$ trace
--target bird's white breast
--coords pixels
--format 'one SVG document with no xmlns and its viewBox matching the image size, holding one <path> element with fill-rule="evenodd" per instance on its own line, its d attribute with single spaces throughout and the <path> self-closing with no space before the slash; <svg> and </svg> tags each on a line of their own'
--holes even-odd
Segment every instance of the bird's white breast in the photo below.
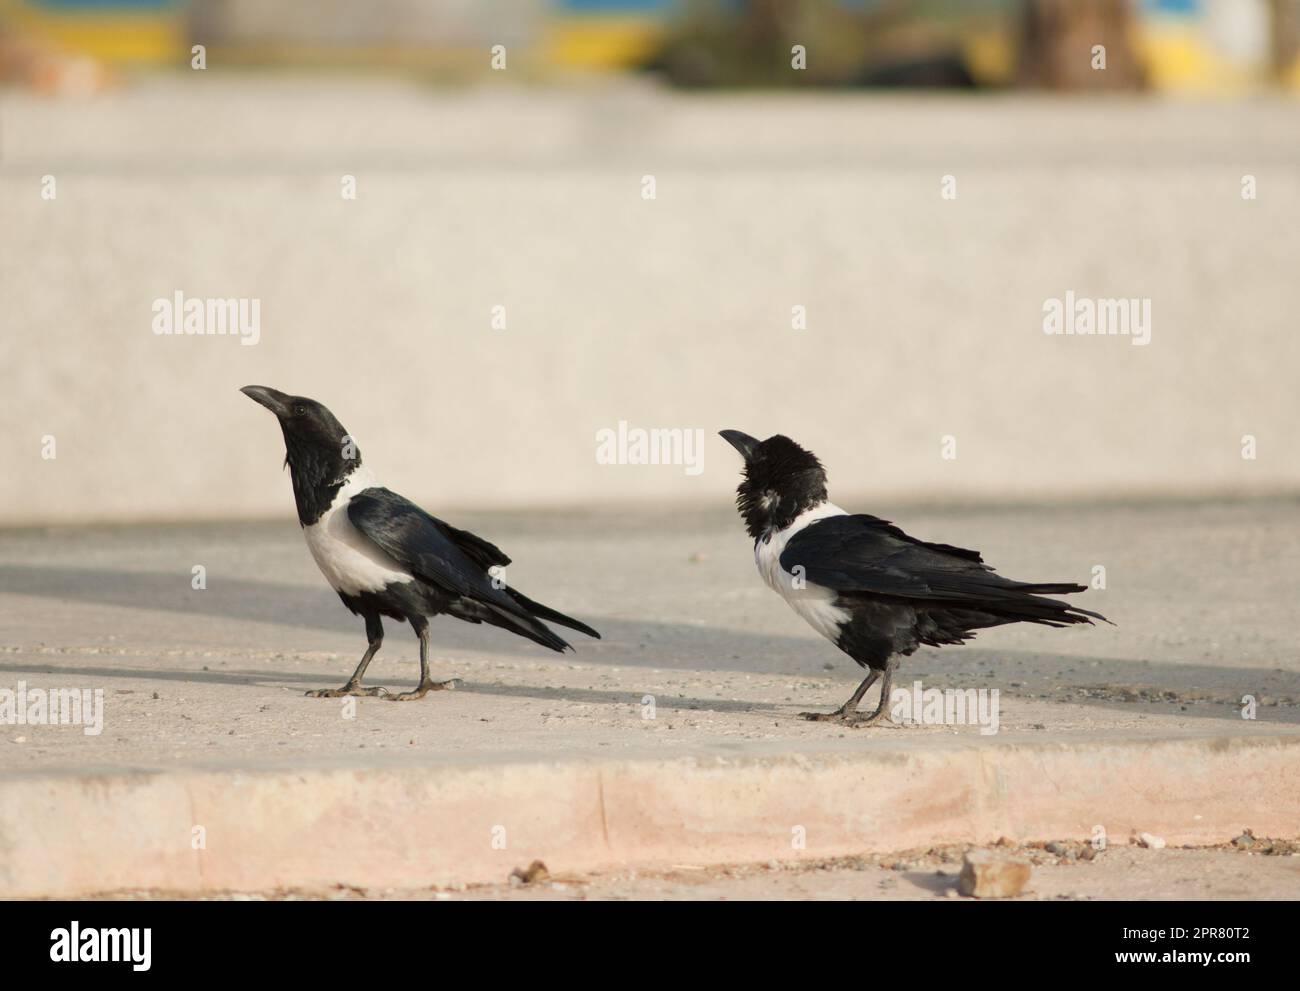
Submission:
<svg viewBox="0 0 1300 991">
<path fill-rule="evenodd" d="M 304 535 L 309 549 L 321 572 L 336 591 L 351 595 L 366 591 L 379 591 L 389 584 L 411 581 L 413 576 L 370 541 L 353 526 L 347 514 L 347 504 L 354 495 L 376 484 L 370 471 L 363 465 L 348 477 L 331 505 L 316 523 L 304 528 Z"/>
<path fill-rule="evenodd" d="M 803 513 L 784 529 L 771 531 L 758 539 L 755 548 L 755 559 L 758 570 L 766 584 L 783 597 L 790 607 L 821 635 L 835 643 L 839 633 L 839 626 L 849 618 L 848 611 L 833 604 L 837 594 L 833 590 L 812 584 L 805 576 L 792 574 L 781 567 L 780 558 L 790 540 L 807 526 L 822 519 L 847 513 L 828 501 Z"/>
</svg>

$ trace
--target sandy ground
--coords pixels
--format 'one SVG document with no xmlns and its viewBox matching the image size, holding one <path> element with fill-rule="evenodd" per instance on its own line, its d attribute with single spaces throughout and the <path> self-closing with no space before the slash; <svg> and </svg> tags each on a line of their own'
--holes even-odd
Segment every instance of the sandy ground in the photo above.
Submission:
<svg viewBox="0 0 1300 991">
<path fill-rule="evenodd" d="M 351 719 L 338 701 L 306 699 L 305 689 L 342 684 L 364 648 L 364 631 L 319 578 L 295 523 L 12 531 L 0 535 L 0 684 L 103 689 L 106 701 L 103 734 L 89 737 L 75 727 L 0 727 L 0 770 L 258 763 L 267 760 L 401 754 L 474 759 L 578 754 L 671 755 L 722 750 L 857 747 L 904 732 L 919 742 L 963 733 L 980 746 L 1029 735 L 1292 733 L 1300 724 L 1300 656 L 1290 624 L 1300 566 L 1300 512 L 1289 501 L 1224 504 L 946 511 L 901 508 L 886 513 L 915 534 L 979 548 L 1004 573 L 1019 577 L 1086 580 L 1094 563 L 1106 565 L 1109 586 L 1081 597 L 1117 624 L 1058 630 L 1024 627 L 985 631 L 971 646 L 922 650 L 902 664 L 899 685 L 999 689 L 1000 732 L 983 737 L 976 726 L 907 726 L 860 732 L 795 719 L 800 710 L 832 708 L 848 696 L 859 676 L 851 662 L 801 623 L 759 582 L 740 523 L 725 511 L 456 516 L 453 520 L 496 541 L 516 558 L 507 579 L 519 588 L 598 627 L 605 639 L 572 638 L 577 651 L 559 656 L 503 633 L 445 619 L 434 622 L 435 676 L 462 678 L 462 688 L 409 705 L 361 698 Z M 407 626 L 389 623 L 384 647 L 367 680 L 399 691 L 415 684 L 417 645 Z M 1241 719 L 1241 699 L 1250 694 L 1259 702 L 1255 721 Z M 191 567 L 205 566 L 207 589 L 191 589 Z"/>
<path fill-rule="evenodd" d="M 966 900 L 956 889 L 964 848 L 943 848 L 877 857 L 854 858 L 814 865 L 773 863 L 717 869 L 688 864 L 662 873 L 639 874 L 634 872 L 548 880 L 522 885 L 514 883 L 455 892 L 434 892 L 432 897 L 478 899 L 588 899 L 791 900 Z M 1020 900 L 1157 900 L 1300 899 L 1300 855 L 1290 852 L 1277 856 L 1253 855 L 1234 850 L 1152 850 L 1124 846 L 1098 854 L 1092 862 L 1048 855 L 1037 849 L 1004 849 L 1000 851 L 1035 865 L 1029 882 Z"/>
<path fill-rule="evenodd" d="M 267 892 L 229 892 L 212 897 L 237 900 L 260 899 L 533 901 L 638 900 L 970 900 L 957 890 L 963 855 L 971 847 L 943 847 L 831 860 L 718 866 L 686 862 L 665 870 L 630 870 L 576 874 L 529 873 L 530 865 L 520 865 L 514 877 L 492 885 L 462 885 L 446 888 L 360 888 L 298 889 Z M 1264 853 L 1227 845 L 1218 848 L 1153 850 L 1135 846 L 1113 847 L 1081 860 L 1082 843 L 1060 844 L 1065 854 L 1050 853 L 1041 847 L 1005 846 L 987 848 L 1032 865 L 1031 879 L 1016 900 L 1286 900 L 1300 900 L 1300 842 L 1277 842 L 1277 852 Z M 168 897 L 175 892 L 123 891 L 102 894 L 103 899 Z"/>
<path fill-rule="evenodd" d="M 902 667 L 901 684 L 998 688 L 1002 698 L 1000 732 L 984 737 L 975 726 L 896 726 L 856 732 L 799 720 L 797 712 L 837 705 L 857 682 L 856 668 L 803 625 L 759 582 L 740 522 L 724 509 L 681 513 L 598 510 L 580 514 L 468 514 L 451 520 L 495 540 L 515 557 L 510 583 L 600 628 L 599 643 L 574 637 L 576 653 L 555 656 L 523 640 L 446 619 L 434 622 L 436 676 L 461 678 L 462 687 L 415 703 L 360 699 L 352 719 L 338 701 L 304 698 L 304 689 L 342 683 L 365 645 L 362 630 L 317 575 L 295 522 L 25 530 L 0 532 L 0 686 L 100 688 L 107 699 L 102 735 L 88 737 L 76 726 L 0 726 L 0 774 L 122 768 L 257 767 L 294 762 L 365 764 L 374 759 L 473 762 L 528 758 L 730 755 L 850 750 L 897 744 L 994 746 L 1023 739 L 1074 741 L 1118 737 L 1295 734 L 1300 726 L 1300 655 L 1290 628 L 1300 567 L 1300 514 L 1292 501 L 973 510 L 867 506 L 925 537 L 979 547 L 1004 574 L 1085 581 L 1093 564 L 1105 563 L 1109 586 L 1081 598 L 1117 624 L 1062 630 L 1018 628 L 985 631 L 972 646 L 920 651 Z M 953 886 L 961 852 L 947 849 L 829 863 L 717 867 L 702 858 L 669 871 L 557 876 L 558 883 L 445 890 L 259 892 L 238 897 L 499 898 L 945 898 Z M 1118 845 L 1090 864 L 1040 857 L 1028 894 L 1031 898 L 1294 898 L 1300 896 L 1300 859 L 1239 851 L 1138 850 Z M 415 684 L 417 645 L 406 626 L 393 625 L 368 680 L 398 690 Z M 1257 697 L 1257 719 L 1241 719 L 1242 695 Z M 207 589 L 191 588 L 191 567 L 205 566 Z"/>
</svg>

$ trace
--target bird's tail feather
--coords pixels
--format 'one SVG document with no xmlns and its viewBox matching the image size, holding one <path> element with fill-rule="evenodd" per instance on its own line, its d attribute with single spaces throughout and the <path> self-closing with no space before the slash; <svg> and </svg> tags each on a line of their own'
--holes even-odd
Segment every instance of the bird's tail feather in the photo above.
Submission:
<svg viewBox="0 0 1300 991">
<path fill-rule="evenodd" d="M 1086 591 L 1086 586 L 1070 583 L 1016 583 L 1009 596 L 997 599 L 994 609 L 997 613 L 1017 620 L 1055 626 L 1062 626 L 1081 623 L 1091 623 L 1094 618 L 1114 626 L 1104 615 L 1060 600 L 1045 597 L 1046 595 L 1075 593 Z"/>
<path fill-rule="evenodd" d="M 1086 591 L 1086 586 L 1075 583 L 1015 583 L 1015 587 L 1021 591 L 1034 594 L 1068 594 Z"/>
<path fill-rule="evenodd" d="M 486 622 L 509 630 L 542 645 L 558 652 L 573 649 L 568 643 L 536 619 L 492 606 L 483 618 Z"/>
<path fill-rule="evenodd" d="M 581 632 L 593 638 L 600 639 L 600 634 L 590 626 L 534 601 L 512 588 L 505 589 L 513 599 L 537 618 Z"/>
<path fill-rule="evenodd" d="M 986 574 L 973 581 L 967 575 L 956 581 L 940 579 L 931 581 L 931 587 L 952 606 L 978 610 L 998 620 L 994 625 L 1010 622 L 1029 622 L 1058 627 L 1081 623 L 1090 623 L 1095 619 L 1113 625 L 1110 620 L 1099 613 L 1047 596 L 1087 591 L 1086 587 L 1073 583 L 1017 582 Z"/>
</svg>

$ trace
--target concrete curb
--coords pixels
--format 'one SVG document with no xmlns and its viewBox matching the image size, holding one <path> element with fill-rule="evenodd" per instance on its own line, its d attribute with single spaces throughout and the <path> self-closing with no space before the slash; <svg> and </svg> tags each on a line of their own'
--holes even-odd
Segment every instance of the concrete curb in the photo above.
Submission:
<svg viewBox="0 0 1300 991">
<path fill-rule="evenodd" d="M 0 897 L 73 896 L 130 888 L 201 892 L 347 885 L 374 888 L 505 881 L 511 869 L 540 857 L 554 873 L 636 865 L 787 860 L 906 849 L 947 842 L 992 842 L 1005 835 L 1020 841 L 1089 837 L 1100 824 L 1113 845 L 1142 830 L 1160 835 L 1172 845 L 1221 843 L 1249 826 L 1262 836 L 1300 833 L 1300 735 L 1249 738 L 1123 739 L 1079 743 L 947 742 L 933 746 L 874 746 L 852 754 L 617 760 L 348 768 L 286 768 L 8 776 L 0 789 Z M 193 849 L 196 826 L 203 829 L 204 849 Z"/>
</svg>

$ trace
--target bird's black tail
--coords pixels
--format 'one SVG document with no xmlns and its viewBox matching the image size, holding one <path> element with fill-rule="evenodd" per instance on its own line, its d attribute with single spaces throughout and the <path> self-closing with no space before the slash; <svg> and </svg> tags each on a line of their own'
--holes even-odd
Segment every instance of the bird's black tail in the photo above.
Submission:
<svg viewBox="0 0 1300 991">
<path fill-rule="evenodd" d="M 533 617 L 494 605 L 480 605 L 471 621 L 488 623 L 510 631 L 557 652 L 572 648 L 567 642 Z M 461 618 L 467 618 L 464 614 L 457 612 Z"/>
<path fill-rule="evenodd" d="M 1102 614 L 1059 600 L 1044 597 L 1048 595 L 1068 594 L 1086 591 L 1086 586 L 1070 583 L 1033 583 L 1009 582 L 1002 594 L 991 600 L 987 605 L 993 612 L 1012 621 L 1030 622 L 1057 627 L 1081 623 L 1091 624 L 1093 619 L 1115 625 Z"/>
<path fill-rule="evenodd" d="M 543 619 L 578 630 L 598 639 L 600 633 L 582 623 L 537 603 L 510 588 L 503 588 L 513 600 L 513 604 L 484 602 L 464 598 L 456 600 L 448 609 L 451 614 L 470 622 L 482 622 L 508 630 L 558 652 L 572 649 L 571 645 L 542 623 Z"/>
<path fill-rule="evenodd" d="M 601 639 L 600 635 L 597 631 L 583 623 L 530 599 L 514 589 L 508 587 L 504 590 L 520 605 L 535 617 L 571 629 L 581 632 L 596 639 Z"/>
</svg>

